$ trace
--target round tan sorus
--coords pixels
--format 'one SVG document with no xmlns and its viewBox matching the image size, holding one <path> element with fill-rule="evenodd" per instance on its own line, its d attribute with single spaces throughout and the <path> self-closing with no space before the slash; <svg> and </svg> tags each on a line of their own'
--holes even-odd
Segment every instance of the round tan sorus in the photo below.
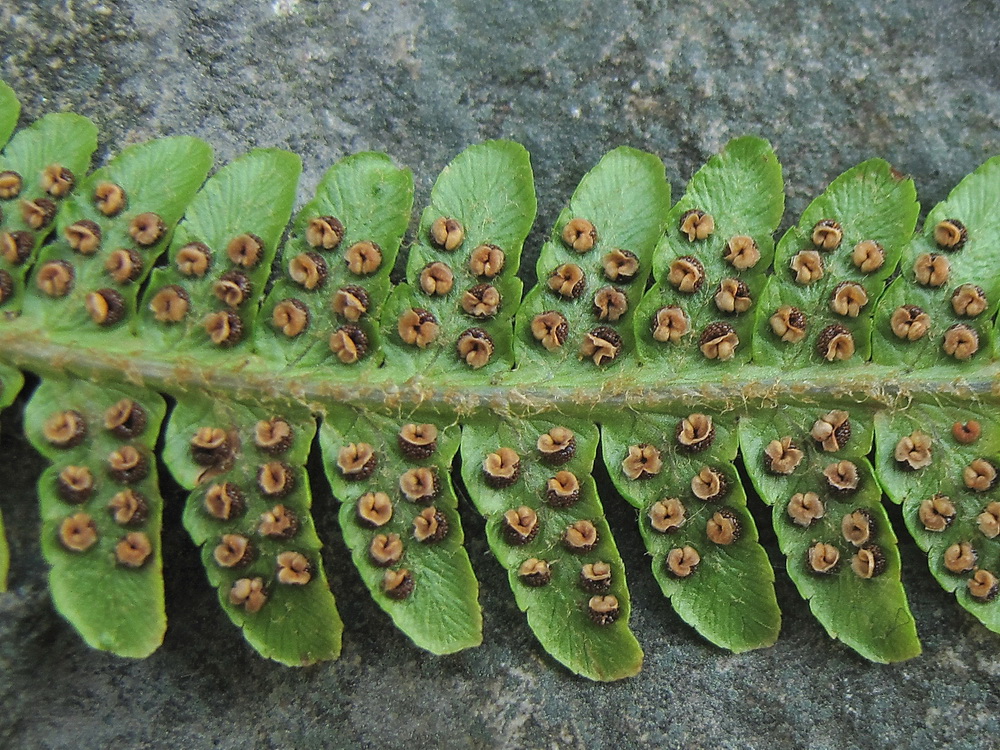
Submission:
<svg viewBox="0 0 1000 750">
<path fill-rule="evenodd" d="M 460 304 L 465 313 L 477 319 L 489 318 L 495 316 L 501 307 L 501 296 L 499 292 L 494 286 L 487 284 L 479 284 L 465 291 L 461 298 Z"/>
<path fill-rule="evenodd" d="M 296 551 L 283 551 L 276 556 L 277 579 L 280 584 L 289 585 L 306 585 L 311 579 L 311 564 L 306 556 Z"/>
<path fill-rule="evenodd" d="M 98 540 L 98 532 L 94 520 L 87 513 L 77 513 L 61 521 L 58 536 L 61 543 L 65 548 L 73 552 L 84 552 L 91 548 Z"/>
<path fill-rule="evenodd" d="M 121 526 L 135 525 L 144 523 L 148 516 L 148 503 L 142 495 L 131 489 L 126 489 L 115 494 L 109 501 L 107 507 L 115 523 Z"/>
<path fill-rule="evenodd" d="M 54 218 L 56 211 L 56 206 L 52 201 L 43 198 L 39 198 L 34 200 L 22 200 L 20 203 L 20 210 L 23 221 L 33 230 L 39 230 L 48 226 Z"/>
<path fill-rule="evenodd" d="M 549 310 L 534 316 L 530 325 L 532 335 L 547 351 L 554 351 L 560 348 L 568 336 L 568 324 L 566 319 L 560 312 Z"/>
<path fill-rule="evenodd" d="M 827 327 L 821 332 L 817 344 L 817 352 L 819 356 L 828 362 L 848 360 L 855 354 L 855 342 L 852 334 L 843 326 L 835 324 Z"/>
<path fill-rule="evenodd" d="M 796 283 L 803 285 L 811 284 L 822 278 L 824 274 L 824 270 L 822 258 L 816 250 L 804 250 L 796 254 L 790 261 L 790 268 L 794 274 Z"/>
<path fill-rule="evenodd" d="M 958 513 L 950 498 L 945 495 L 939 493 L 930 498 L 923 500 L 918 509 L 918 517 L 925 530 L 932 532 L 943 532 L 952 522 Z"/>
<path fill-rule="evenodd" d="M 815 421 L 809 435 L 827 452 L 835 452 L 843 448 L 849 440 L 851 435 L 851 426 L 848 412 L 843 410 L 832 410 Z"/>
<path fill-rule="evenodd" d="M 363 287 L 351 285 L 337 289 L 331 301 L 331 307 L 334 313 L 341 316 L 349 322 L 356 323 L 367 314 L 370 306 L 370 298 L 367 291 Z"/>
<path fill-rule="evenodd" d="M 539 519 L 534 510 L 527 506 L 523 505 L 515 509 L 511 509 L 505 512 L 502 519 L 502 528 L 505 539 L 509 544 L 516 545 L 528 544 L 539 532 Z"/>
<path fill-rule="evenodd" d="M 177 323 L 184 319 L 188 313 L 190 304 L 188 294 L 182 287 L 175 285 L 168 285 L 157 292 L 150 301 L 149 308 L 158 322 L 165 323 Z"/>
<path fill-rule="evenodd" d="M 793 343 L 801 342 L 805 338 L 807 321 L 805 314 L 795 307 L 786 305 L 779 307 L 769 319 L 769 324 L 773 332 L 784 342 Z"/>
<path fill-rule="evenodd" d="M 57 478 L 57 491 L 60 497 L 68 503 L 79 504 L 86 502 L 92 494 L 95 486 L 94 478 L 89 468 L 82 466 L 70 465 L 61 470 Z"/>
<path fill-rule="evenodd" d="M 710 447 L 715 437 L 715 430 L 711 416 L 699 413 L 693 413 L 682 419 L 675 430 L 675 439 L 682 448 L 691 452 L 696 452 L 704 450 Z"/>
<path fill-rule="evenodd" d="M 801 462 L 804 456 L 803 452 L 792 440 L 790 436 L 785 436 L 779 439 L 770 441 L 764 450 L 764 458 L 765 468 L 771 473 L 781 475 L 789 475 L 794 472 Z"/>
<path fill-rule="evenodd" d="M 314 290 L 322 286 L 328 276 L 328 270 L 326 262 L 317 252 L 306 252 L 294 256 L 289 263 L 289 275 L 292 280 L 308 291 Z"/>
<path fill-rule="evenodd" d="M 595 365 L 601 366 L 616 359 L 622 350 L 622 337 L 613 329 L 606 326 L 601 326 L 590 331 L 585 335 L 579 350 L 579 359 L 590 358 Z"/>
<path fill-rule="evenodd" d="M 435 261 L 428 264 L 421 270 L 418 280 L 419 286 L 425 294 L 441 296 L 448 294 L 454 287 L 454 274 L 452 270 L 445 262 Z"/>
<path fill-rule="evenodd" d="M 494 278 L 503 270 L 505 263 L 505 254 L 498 246 L 490 244 L 483 244 L 475 248 L 470 257 L 469 264 L 469 270 L 476 277 Z"/>
<path fill-rule="evenodd" d="M 242 321 L 237 313 L 230 311 L 220 311 L 208 314 L 203 321 L 203 327 L 211 342 L 216 346 L 225 347 L 237 344 L 242 338 L 243 330 Z"/>
<path fill-rule="evenodd" d="M 601 561 L 596 561 L 582 565 L 579 580 L 581 588 L 586 592 L 594 594 L 605 593 L 610 589 L 612 582 L 612 568 L 607 562 Z"/>
<path fill-rule="evenodd" d="M 220 520 L 230 520 L 243 514 L 245 510 L 245 499 L 243 494 L 235 484 L 226 482 L 219 484 L 213 484 L 206 493 L 204 499 L 204 507 L 211 516 Z"/>
<path fill-rule="evenodd" d="M 833 291 L 830 302 L 830 309 L 835 313 L 842 316 L 857 318 L 869 301 L 867 293 L 863 286 L 855 282 L 841 282 Z"/>
<path fill-rule="evenodd" d="M 708 325 L 704 330 L 699 340 L 699 348 L 702 354 L 708 359 L 715 359 L 721 361 L 729 361 L 735 356 L 735 352 L 740 343 L 739 337 L 732 326 L 724 322 L 715 322 Z"/>
<path fill-rule="evenodd" d="M 176 267 L 181 274 L 189 277 L 200 278 L 204 277 L 211 265 L 211 250 L 202 242 L 191 242 L 181 248 L 177 253 L 175 260 Z"/>
<path fill-rule="evenodd" d="M 249 278 L 241 271 L 232 270 L 227 272 L 212 284 L 213 295 L 220 301 L 232 309 L 237 309 L 252 296 L 252 286 Z"/>
<path fill-rule="evenodd" d="M 380 492 L 365 492 L 358 500 L 356 506 L 357 516 L 364 524 L 374 528 L 381 527 L 391 520 L 393 513 L 393 505 L 387 493 L 379 491 Z"/>
<path fill-rule="evenodd" d="M 631 282 L 639 272 L 640 264 L 637 256 L 631 251 L 615 247 L 611 252 L 607 253 L 602 260 L 602 267 L 606 278 L 613 282 L 627 284 Z"/>
<path fill-rule="evenodd" d="M 714 513 L 706 523 L 706 535 L 711 542 L 721 546 L 728 546 L 738 540 L 741 534 L 741 525 L 736 513 L 729 509 L 722 509 Z"/>
<path fill-rule="evenodd" d="M 18 172 L 11 170 L 0 171 L 0 199 L 5 200 L 9 200 L 18 197 L 23 187 L 23 180 L 21 176 Z"/>
<path fill-rule="evenodd" d="M 102 237 L 102 233 L 98 224 L 89 220 L 80 220 L 64 228 L 64 235 L 73 250 L 87 256 L 92 255 L 100 249 Z"/>
<path fill-rule="evenodd" d="M 747 270 L 756 266 L 761 257 L 760 251 L 756 242 L 752 237 L 745 235 L 735 235 L 728 240 L 723 255 L 724 260 L 738 270 Z"/>
<path fill-rule="evenodd" d="M 705 274 L 704 267 L 698 259 L 692 256 L 684 256 L 674 260 L 670 265 L 667 279 L 679 292 L 687 294 L 694 294 L 700 289 L 705 280 Z"/>
<path fill-rule="evenodd" d="M 494 351 L 493 340 L 486 331 L 477 327 L 464 330 L 456 343 L 456 352 L 458 357 L 473 369 L 479 369 L 489 363 Z"/>
<path fill-rule="evenodd" d="M 398 320 L 397 331 L 403 342 L 409 345 L 413 345 L 419 348 L 425 348 L 436 339 L 440 331 L 440 327 L 434 315 L 422 308 L 410 308 L 401 314 Z"/>
<path fill-rule="evenodd" d="M 383 259 L 382 250 L 375 242 L 363 241 L 354 244 L 345 252 L 345 261 L 350 272 L 356 275 L 363 276 L 374 274 L 381 266 Z"/>
<path fill-rule="evenodd" d="M 647 444 L 638 444 L 629 446 L 627 453 L 621 464 L 623 472 L 628 479 L 635 480 L 646 479 L 659 474 L 663 466 L 660 451 L 654 446 Z"/>
<path fill-rule="evenodd" d="M 845 539 L 856 547 L 861 547 L 868 543 L 875 534 L 875 525 L 871 512 L 866 509 L 860 508 L 846 514 L 842 517 L 841 528 L 842 534 Z"/>
<path fill-rule="evenodd" d="M 96 186 L 93 198 L 97 208 L 104 215 L 110 217 L 116 216 L 124 209 L 127 204 L 127 197 L 125 191 L 119 185 L 109 182 L 101 182 Z"/>
<path fill-rule="evenodd" d="M 795 524 L 804 527 L 808 527 L 815 521 L 825 516 L 825 506 L 816 493 L 811 491 L 804 493 L 795 493 L 791 498 L 786 509 L 787 514 Z"/>
<path fill-rule="evenodd" d="M 433 506 L 424 509 L 413 521 L 413 536 L 418 542 L 428 544 L 439 542 L 447 535 L 449 528 L 448 522 L 445 516 Z"/>
<path fill-rule="evenodd" d="M 624 292 L 611 286 L 605 286 L 596 292 L 593 302 L 594 313 L 600 321 L 617 322 L 627 313 L 629 306 L 628 299 Z"/>
<path fill-rule="evenodd" d="M 272 313 L 272 325 L 285 335 L 291 338 L 299 335 L 309 326 L 310 314 L 306 305 L 298 299 L 288 298 L 277 303 Z"/>
<path fill-rule="evenodd" d="M 878 270 L 884 265 L 885 255 L 884 249 L 882 245 L 876 241 L 872 240 L 864 240 L 856 244 L 852 252 L 852 262 L 860 271 L 867 274 L 872 273 Z"/>
<path fill-rule="evenodd" d="M 677 578 L 687 578 L 695 572 L 701 560 L 700 556 L 696 549 L 688 544 L 684 546 L 672 548 L 668 553 L 666 557 L 666 563 L 669 573 Z"/>
<path fill-rule="evenodd" d="M 832 463 L 823 469 L 823 474 L 826 479 L 829 486 L 833 491 L 844 493 L 850 493 L 858 489 L 860 482 L 860 475 L 856 466 L 852 461 L 844 460 Z"/>
<path fill-rule="evenodd" d="M 586 286 L 586 280 L 584 272 L 581 267 L 573 263 L 567 263 L 557 266 L 547 279 L 547 287 L 560 296 L 569 299 L 576 299 L 582 294 Z"/>
<path fill-rule="evenodd" d="M 11 232 L 5 231 L 0 234 L 0 256 L 11 265 L 18 266 L 26 262 L 34 249 L 35 239 L 33 233 L 26 231 L 17 231 Z"/>
<path fill-rule="evenodd" d="M 430 230 L 430 237 L 433 244 L 439 248 L 450 252 L 461 246 L 464 241 L 465 233 L 462 224 L 456 219 L 449 217 L 439 217 L 432 224 Z"/>
<path fill-rule="evenodd" d="M 728 489 L 728 482 L 724 474 L 717 470 L 704 465 L 691 480 L 690 485 L 692 493 L 698 498 L 706 502 L 713 502 L 725 495 Z"/>
<path fill-rule="evenodd" d="M 923 253 L 917 257 L 913 265 L 915 279 L 919 284 L 929 287 L 940 287 L 947 283 L 950 276 L 950 263 L 946 257 L 936 254 Z"/>
<path fill-rule="evenodd" d="M 690 322 L 685 312 L 679 306 L 666 306 L 659 309 L 653 318 L 652 335 L 654 340 L 664 343 L 678 343 L 690 330 Z"/>
<path fill-rule="evenodd" d="M 276 454 L 285 452 L 291 447 L 293 436 L 293 430 L 288 421 L 280 417 L 273 417 L 267 420 L 261 420 L 256 423 L 254 430 L 254 441 L 256 446 L 267 453 Z"/>
<path fill-rule="evenodd" d="M 341 221 L 331 216 L 318 216 L 309 220 L 305 233 L 306 241 L 311 247 L 324 250 L 333 250 L 339 245 L 345 235 L 345 229 Z"/>
<path fill-rule="evenodd" d="M 116 544 L 115 555 L 117 563 L 124 567 L 134 569 L 142 567 L 153 554 L 153 547 L 148 535 L 142 532 L 135 531 L 127 534 Z"/>
<path fill-rule="evenodd" d="M 417 467 L 406 470 L 399 478 L 398 485 L 401 492 L 408 501 L 416 503 L 426 502 L 436 497 L 440 491 L 440 484 L 435 467 Z"/>
<path fill-rule="evenodd" d="M 52 445 L 58 448 L 71 448 L 80 445 L 87 436 L 87 425 L 83 416 L 77 410 L 64 410 L 52 414 L 43 425 L 42 432 L 43 437 Z"/>
<path fill-rule="evenodd" d="M 252 562 L 254 552 L 250 540 L 245 536 L 238 534 L 226 534 L 221 537 L 220 543 L 213 549 L 213 556 L 217 564 L 221 567 L 227 568 L 242 567 Z"/>
<path fill-rule="evenodd" d="M 561 233 L 562 240 L 569 247 L 577 252 L 583 253 L 592 249 L 598 241 L 598 234 L 594 225 L 588 220 L 578 217 L 570 220 L 564 227 Z"/>
<path fill-rule="evenodd" d="M 963 471 L 963 481 L 966 487 L 976 492 L 985 492 L 992 488 L 995 483 L 997 476 L 997 469 L 991 462 L 983 458 L 975 458 Z"/>
<path fill-rule="evenodd" d="M 405 456 L 412 460 L 419 460 L 426 459 L 436 451 L 437 447 L 438 429 L 434 424 L 426 423 L 421 424 L 409 423 L 402 426 L 398 434 L 398 445 Z"/>
<path fill-rule="evenodd" d="M 401 600 L 406 598 L 411 595 L 415 586 L 414 576 L 407 568 L 402 568 L 397 570 L 386 570 L 383 579 L 383 589 L 388 597 L 395 600 Z"/>
<path fill-rule="evenodd" d="M 748 286 L 741 279 L 727 278 L 722 281 L 714 297 L 715 305 L 720 312 L 731 314 L 739 314 L 748 311 L 753 303 Z"/>
<path fill-rule="evenodd" d="M 994 539 L 1000 535 L 1000 502 L 993 501 L 989 503 L 977 517 L 977 524 L 980 531 L 985 536 L 990 539 Z"/>
<path fill-rule="evenodd" d="M 931 324 L 931 318 L 923 309 L 915 305 L 903 305 L 895 309 L 890 318 L 890 329 L 897 338 L 906 341 L 915 341 L 924 337 L 929 331 Z"/>
<path fill-rule="evenodd" d="M 895 460 L 911 470 L 918 470 L 929 466 L 932 460 L 932 441 L 930 436 L 920 431 L 916 431 L 898 441 L 894 451 Z"/>
<path fill-rule="evenodd" d="M 483 461 L 483 470 L 487 483 L 496 488 L 506 487 L 514 483 L 520 475 L 520 458 L 514 450 L 508 447 L 501 447 L 496 451 L 488 454 Z"/>
<path fill-rule="evenodd" d="M 377 565 L 383 567 L 396 564 L 401 558 L 403 554 L 404 548 L 403 544 L 398 534 L 394 533 L 388 534 L 378 534 L 372 540 L 369 547 L 369 554 L 373 562 Z"/>
<path fill-rule="evenodd" d="M 955 289 L 951 298 L 952 308 L 956 315 L 972 318 L 977 317 L 988 309 L 988 302 L 984 290 L 979 286 L 972 284 L 962 284 Z"/>
<path fill-rule="evenodd" d="M 964 324 L 953 324 L 945 333 L 942 348 L 945 353 L 960 361 L 968 361 L 979 349 L 979 337 L 977 332 L 972 328 Z"/>
<path fill-rule="evenodd" d="M 570 551 L 577 552 L 586 552 L 595 548 L 599 540 L 599 534 L 595 525 L 590 520 L 578 520 L 568 526 L 565 531 L 563 537 L 564 544 Z"/>
<path fill-rule="evenodd" d="M 710 214 L 700 209 L 692 209 L 687 211 L 682 215 L 679 226 L 680 231 L 686 236 L 689 242 L 693 242 L 697 240 L 705 240 L 714 233 L 715 227 L 714 217 Z"/>
<path fill-rule="evenodd" d="M 1000 582 L 994 574 L 987 570 L 983 569 L 977 569 L 967 583 L 967 585 L 970 595 L 974 598 L 981 601 L 990 601 L 995 599 L 1000 589 Z"/>
<path fill-rule="evenodd" d="M 807 562 L 809 569 L 813 572 L 821 574 L 831 574 L 836 568 L 840 558 L 840 551 L 834 546 L 830 544 L 819 542 L 810 546 L 807 552 Z"/>
<path fill-rule="evenodd" d="M 833 250 L 839 247 L 843 238 L 843 234 L 841 226 L 838 222 L 832 219 L 823 219 L 816 223 L 813 228 L 810 236 L 813 245 L 819 249 L 827 251 Z"/>
<path fill-rule="evenodd" d="M 884 572 L 887 562 L 884 554 L 881 548 L 876 545 L 870 544 L 864 546 L 858 550 L 851 560 L 851 567 L 853 572 L 862 579 L 870 579 L 876 577 Z"/>
<path fill-rule="evenodd" d="M 36 287 L 48 296 L 56 298 L 66 296 L 72 288 L 75 276 L 74 267 L 65 261 L 57 260 L 44 263 L 39 269 L 36 275 Z"/>
<path fill-rule="evenodd" d="M 933 231 L 933 236 L 934 240 L 938 246 L 945 250 L 954 251 L 960 250 L 967 240 L 968 236 L 967 230 L 964 224 L 956 219 L 945 219 L 936 224 Z"/>
<path fill-rule="evenodd" d="M 580 493 L 580 483 L 575 474 L 566 470 L 561 470 L 547 480 L 546 487 L 546 498 L 551 506 L 559 508 L 569 507 L 578 501 Z"/>
<path fill-rule="evenodd" d="M 368 351 L 369 342 L 367 336 L 360 327 L 353 325 L 346 325 L 338 328 L 331 334 L 328 343 L 330 351 L 337 356 L 338 360 L 344 364 L 353 364 L 364 358 Z"/>
<path fill-rule="evenodd" d="M 110 253 L 106 259 L 104 265 L 105 271 L 116 283 L 125 284 L 136 280 L 142 275 L 143 267 L 143 262 L 140 256 L 135 250 L 124 248 L 119 248 Z"/>
<path fill-rule="evenodd" d="M 145 430 L 148 419 L 146 411 L 140 404 L 129 398 L 120 400 L 104 411 L 104 427 L 117 437 L 125 439 L 134 437 L 140 434 Z"/>
<path fill-rule="evenodd" d="M 616 621 L 619 615 L 620 611 L 618 599 L 612 595 L 603 596 L 595 595 L 588 600 L 588 615 L 592 622 L 597 625 L 602 627 L 610 625 Z"/>
<path fill-rule="evenodd" d="M 544 461 L 551 465 L 560 465 L 566 463 L 575 455 L 576 443 L 574 431 L 564 426 L 558 425 L 539 436 L 536 442 L 536 447 Z"/>
<path fill-rule="evenodd" d="M 149 463 L 145 455 L 132 445 L 126 445 L 110 453 L 107 460 L 111 476 L 117 481 L 124 483 L 130 483 L 140 481 L 148 475 Z"/>
<path fill-rule="evenodd" d="M 664 498 L 654 503 L 650 508 L 648 514 L 652 528 L 661 533 L 671 533 L 677 531 L 684 523 L 686 519 L 686 510 L 682 502 L 677 498 Z"/>
<path fill-rule="evenodd" d="M 523 582 L 532 587 L 538 587 L 546 585 L 551 581 L 552 574 L 550 564 L 545 560 L 532 557 L 524 560 L 518 568 L 518 573 L 519 577 Z"/>
<path fill-rule="evenodd" d="M 278 461 L 270 461 L 260 466 L 257 475 L 258 486 L 262 493 L 269 497 L 282 497 L 288 494 L 293 488 L 295 484 L 295 476 L 292 469 L 285 463 Z"/>
<path fill-rule="evenodd" d="M 146 212 L 135 216 L 130 223 L 128 231 L 130 237 L 140 246 L 147 247 L 154 245 L 162 239 L 168 229 L 158 214 L 150 212 Z"/>
<path fill-rule="evenodd" d="M 377 462 L 376 455 L 372 446 L 366 442 L 349 443 L 339 449 L 336 463 L 341 473 L 348 479 L 367 479 L 374 472 Z"/>
<path fill-rule="evenodd" d="M 111 288 L 107 288 L 91 292 L 86 295 L 84 302 L 84 307 L 92 321 L 98 325 L 111 326 L 121 321 L 125 313 L 124 300 L 121 294 Z"/>
<path fill-rule="evenodd" d="M 962 574 L 971 571 L 975 566 L 978 558 L 978 554 L 972 545 L 968 542 L 960 542 L 951 545 L 946 549 L 943 555 L 943 563 L 946 569 L 955 574 Z"/>
<path fill-rule="evenodd" d="M 233 264 L 249 269 L 255 268 L 263 260 L 264 246 L 260 237 L 250 233 L 245 233 L 236 236 L 227 244 L 226 255 Z"/>
<path fill-rule="evenodd" d="M 235 581 L 230 588 L 229 601 L 234 606 L 241 606 L 249 613 L 253 614 L 259 612 L 266 603 L 268 598 L 263 580 L 260 576 L 253 578 L 242 578 Z"/>
</svg>

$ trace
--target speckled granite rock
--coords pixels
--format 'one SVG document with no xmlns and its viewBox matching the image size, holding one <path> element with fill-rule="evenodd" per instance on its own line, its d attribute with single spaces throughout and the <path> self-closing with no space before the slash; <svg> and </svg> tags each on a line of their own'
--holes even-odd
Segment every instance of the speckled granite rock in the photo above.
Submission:
<svg viewBox="0 0 1000 750">
<path fill-rule="evenodd" d="M 445 2 L 183 2 L 8 0 L 0 8 L 0 75 L 20 93 L 26 122 L 48 111 L 73 110 L 92 117 L 101 129 L 101 159 L 128 143 L 180 132 L 208 139 L 222 162 L 254 146 L 285 146 L 304 156 L 303 200 L 332 160 L 360 149 L 380 149 L 415 170 L 421 206 L 439 169 L 466 144 L 495 136 L 518 139 L 532 152 L 539 194 L 539 218 L 530 253 L 581 176 L 608 148 L 625 143 L 661 154 L 678 195 L 691 172 L 732 136 L 753 131 L 771 139 L 784 163 L 789 192 L 787 224 L 836 173 L 870 156 L 883 156 L 915 178 L 925 208 L 942 198 L 963 175 L 1000 150 L 999 17 L 991 2 L 971 7 L 943 2 L 756 2 L 714 0 L 681 10 L 653 2 L 560 4 Z M 985 631 L 932 582 L 919 551 L 901 532 L 907 584 L 926 655 L 893 668 L 868 664 L 826 637 L 779 569 L 778 596 L 785 614 L 782 639 L 773 649 L 732 657 L 704 643 L 673 614 L 652 579 L 630 508 L 611 499 L 607 509 L 631 576 L 635 629 L 647 653 L 642 676 L 618 685 L 596 685 L 574 678 L 539 651 L 483 541 L 482 522 L 466 511 L 470 553 L 481 580 L 486 629 L 483 647 L 448 658 L 429 657 L 401 640 L 365 592 L 338 537 L 329 491 L 317 480 L 315 503 L 330 579 L 347 622 L 341 661 L 303 670 L 284 669 L 255 657 L 217 607 L 193 547 L 180 527 L 181 494 L 169 486 L 165 548 L 170 626 L 163 649 L 144 662 L 126 661 L 88 650 L 51 608 L 37 542 L 33 484 L 42 464 L 20 435 L 18 405 L 3 415 L 4 491 L 0 497 L 13 545 L 12 592 L 0 599 L 0 745 L 12 747 L 667 747 L 987 747 L 998 736 L 998 637 Z M 780 569 L 773 538 L 764 537 Z"/>
</svg>

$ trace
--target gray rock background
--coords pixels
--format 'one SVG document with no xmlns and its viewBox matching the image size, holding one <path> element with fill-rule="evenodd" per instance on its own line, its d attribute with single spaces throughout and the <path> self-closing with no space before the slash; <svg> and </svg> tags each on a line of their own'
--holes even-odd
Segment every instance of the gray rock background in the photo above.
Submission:
<svg viewBox="0 0 1000 750">
<path fill-rule="evenodd" d="M 453 2 L 201 0 L 7 0 L 0 7 L 0 75 L 21 95 L 25 124 L 48 111 L 71 110 L 90 116 L 101 129 L 100 161 L 129 143 L 169 134 L 197 134 L 213 144 L 220 164 L 255 146 L 289 147 L 305 159 L 301 201 L 336 158 L 363 149 L 383 150 L 415 171 L 421 207 L 437 172 L 466 144 L 493 137 L 515 138 L 531 150 L 539 195 L 539 220 L 528 247 L 534 251 L 582 174 L 609 148 L 626 143 L 661 155 L 678 197 L 689 175 L 731 136 L 755 132 L 771 139 L 783 161 L 788 188 L 787 225 L 837 173 L 870 156 L 882 156 L 915 178 L 925 210 L 941 199 L 967 173 L 1000 150 L 1000 16 L 996 3 L 711 0 L 683 8 L 661 2 Z M 782 638 L 774 649 L 738 656 L 722 653 L 678 621 L 651 578 L 631 509 L 609 497 L 608 513 L 630 572 L 635 630 L 647 653 L 641 677 L 601 686 L 575 678 L 539 651 L 483 541 L 482 523 L 466 509 L 470 553 L 481 580 L 486 627 L 483 647 L 445 659 L 425 655 L 399 636 L 366 593 L 338 536 L 329 491 L 317 480 L 315 502 L 329 575 L 347 624 L 341 661 L 302 670 L 288 670 L 255 657 L 216 605 L 193 547 L 180 526 L 181 493 L 168 485 L 166 556 L 170 626 L 163 648 L 146 661 L 132 662 L 90 651 L 51 608 L 38 543 L 33 484 L 43 465 L 20 435 L 19 404 L 3 414 L 3 507 L 13 548 L 12 592 L 0 598 L 0 747 L 564 747 L 985 747 L 997 744 L 1000 636 L 989 634 L 932 582 L 920 553 L 901 529 L 906 582 L 925 647 L 924 656 L 897 666 L 870 665 L 827 637 L 784 576 L 773 538 L 764 536 L 778 569 L 778 596 L 785 614 Z"/>
</svg>

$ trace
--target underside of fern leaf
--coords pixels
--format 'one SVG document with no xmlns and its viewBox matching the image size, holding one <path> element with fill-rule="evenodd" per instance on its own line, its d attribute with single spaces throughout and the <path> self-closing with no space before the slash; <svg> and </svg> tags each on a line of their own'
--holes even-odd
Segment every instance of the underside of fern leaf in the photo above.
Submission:
<svg viewBox="0 0 1000 750">
<path fill-rule="evenodd" d="M 289 152 L 260 148 L 210 173 L 212 150 L 198 139 L 177 136 L 134 145 L 88 175 L 96 128 L 75 114 L 50 115 L 14 133 L 20 109 L 12 91 L 0 90 L 0 408 L 13 402 L 29 370 L 41 379 L 24 413 L 27 436 L 52 464 L 40 478 L 41 540 L 55 606 L 89 644 L 127 657 L 155 651 L 165 631 L 156 450 L 165 421 L 162 459 L 189 494 L 183 517 L 223 608 L 258 653 L 287 665 L 303 665 L 338 657 L 343 627 L 326 579 L 313 513 L 310 477 L 304 466 L 315 442 L 338 505 L 341 530 L 364 584 L 399 629 L 419 647 L 440 655 L 479 645 L 483 633 L 476 575 L 496 575 L 492 562 L 472 571 L 457 504 L 464 493 L 486 520 L 486 537 L 540 646 L 574 673 L 596 680 L 624 679 L 640 670 L 642 634 L 631 632 L 629 582 L 603 507 L 623 500 L 634 506 L 655 577 L 678 615 L 717 647 L 736 652 L 772 645 L 781 629 L 772 567 L 757 534 L 767 505 L 786 571 L 829 634 L 873 661 L 894 662 L 921 653 L 904 588 L 896 535 L 881 496 L 901 504 L 908 532 L 928 554 L 932 573 L 984 626 L 1000 632 L 1000 503 L 994 319 L 1000 292 L 994 261 L 1000 230 L 994 207 L 1000 161 L 990 160 L 962 182 L 913 235 L 919 208 L 913 183 L 880 159 L 867 160 L 834 180 L 775 245 L 785 202 L 781 168 L 770 144 L 756 137 L 736 138 L 694 175 L 675 206 L 660 158 L 628 147 L 611 150 L 580 182 L 536 256 L 537 285 L 523 296 L 517 269 L 537 209 L 530 158 L 523 146 L 502 140 L 470 146 L 441 172 L 414 232 L 401 284 L 391 277 L 411 219 L 414 177 L 382 154 L 358 153 L 332 166 L 293 220 L 301 161 Z M 0 590 L 6 583 L 8 553 L 0 526 Z"/>
</svg>

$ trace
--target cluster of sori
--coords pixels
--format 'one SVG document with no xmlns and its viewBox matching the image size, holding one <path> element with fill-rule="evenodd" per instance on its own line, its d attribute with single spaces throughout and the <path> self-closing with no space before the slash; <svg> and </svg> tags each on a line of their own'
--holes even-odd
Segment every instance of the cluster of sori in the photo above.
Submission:
<svg viewBox="0 0 1000 750">
<path fill-rule="evenodd" d="M 156 452 L 189 495 L 183 516 L 224 610 L 260 654 L 293 666 L 337 657 L 343 627 L 326 578 L 306 465 L 314 441 L 338 506 L 341 534 L 372 597 L 417 646 L 439 655 L 470 648 L 483 640 L 477 578 L 465 546 L 457 498 L 464 493 L 484 518 L 491 548 L 542 647 L 572 671 L 602 681 L 635 675 L 643 653 L 629 625 L 631 603 L 625 572 L 600 496 L 634 505 L 655 578 L 679 616 L 712 644 L 736 652 L 774 644 L 781 626 L 772 564 L 747 505 L 747 489 L 766 504 L 786 571 L 828 632 L 872 661 L 899 661 L 921 652 L 901 580 L 898 544 L 882 496 L 900 504 L 909 533 L 928 554 L 933 575 L 985 626 L 999 631 L 1000 501 L 996 494 L 1000 421 L 994 418 L 995 316 L 1000 290 L 993 256 L 1000 234 L 992 215 L 1000 162 L 992 159 L 963 181 L 914 234 L 919 210 L 913 181 L 873 158 L 836 178 L 776 243 L 784 208 L 783 172 L 771 145 L 757 137 L 736 138 L 696 173 L 675 205 L 660 158 L 624 146 L 610 151 L 583 178 L 536 255 L 536 284 L 525 293 L 517 271 L 537 207 L 529 154 L 515 142 L 493 141 L 468 147 L 441 172 L 394 278 L 413 208 L 413 177 L 384 154 L 357 153 L 334 164 L 293 219 L 301 161 L 287 150 L 257 149 L 214 172 L 209 145 L 190 137 L 164 138 L 130 147 L 88 174 L 97 130 L 76 114 L 51 114 L 14 134 L 19 108 L 11 90 L 0 89 L 0 407 L 12 403 L 30 370 L 41 380 L 25 406 L 25 432 L 52 464 L 39 481 L 43 543 L 55 606 L 92 646 L 132 657 L 156 650 L 165 632 Z M 7 548 L 0 544 L 0 579 L 6 579 Z"/>
</svg>

